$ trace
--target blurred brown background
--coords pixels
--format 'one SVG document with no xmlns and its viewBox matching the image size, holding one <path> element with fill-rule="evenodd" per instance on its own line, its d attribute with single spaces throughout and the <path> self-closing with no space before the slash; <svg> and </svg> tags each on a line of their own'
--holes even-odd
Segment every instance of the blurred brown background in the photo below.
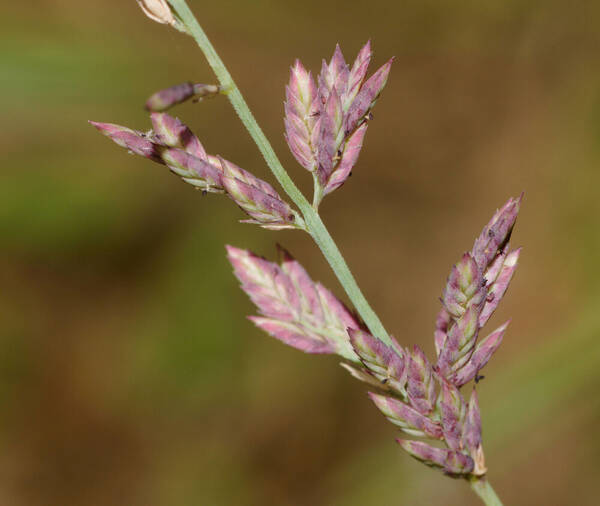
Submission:
<svg viewBox="0 0 600 506">
<path fill-rule="evenodd" d="M 245 317 L 254 310 L 232 275 L 222 247 L 227 242 L 274 258 L 274 242 L 284 243 L 313 274 L 342 296 L 341 290 L 310 238 L 298 232 L 273 233 L 237 223 L 243 214 L 225 198 L 203 197 L 158 166 L 129 155 L 96 133 L 85 120 L 112 121 L 144 130 L 150 124 L 141 106 L 152 91 L 187 80 L 214 82 L 211 72 L 192 40 L 144 18 L 133 0 L 33 0 L 0 5 L 0 99 L 2 164 L 0 191 L 0 501 L 4 505 L 478 505 L 465 483 L 449 479 L 413 461 L 393 443 L 397 432 L 366 399 L 365 388 L 346 375 L 335 358 L 306 356 L 255 330 Z M 512 243 L 525 246 L 521 263 L 508 295 L 490 326 L 512 316 L 513 322 L 479 389 L 490 478 L 507 505 L 598 505 L 600 386 L 600 197 L 600 2 L 501 0 L 476 1 L 424 0 L 351 2 L 271 0 L 190 3 L 222 55 L 283 162 L 307 191 L 311 180 L 288 153 L 282 134 L 282 105 L 289 66 L 297 56 L 315 71 L 339 41 L 349 60 L 369 37 L 374 42 L 375 66 L 396 55 L 391 78 L 378 105 L 359 164 L 345 187 L 326 199 L 321 212 L 367 296 L 387 326 L 403 344 L 418 343 L 431 355 L 433 323 L 446 274 L 499 204 L 524 190 L 526 195 Z M 225 98 L 177 108 L 176 113 L 192 126 L 210 152 L 222 154 L 265 179 L 271 176 Z"/>
</svg>

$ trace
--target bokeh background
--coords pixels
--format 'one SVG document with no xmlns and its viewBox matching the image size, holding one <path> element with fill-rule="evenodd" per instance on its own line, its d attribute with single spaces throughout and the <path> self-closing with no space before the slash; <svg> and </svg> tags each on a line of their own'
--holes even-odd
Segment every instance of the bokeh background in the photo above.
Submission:
<svg viewBox="0 0 600 506">
<path fill-rule="evenodd" d="M 364 387 L 347 376 L 334 357 L 314 357 L 289 349 L 255 329 L 244 317 L 254 311 L 233 276 L 222 247 L 226 242 L 275 258 L 274 242 L 284 243 L 313 275 L 344 297 L 322 257 L 306 235 L 296 232 L 273 233 L 236 222 L 243 214 L 225 198 L 203 197 L 159 166 L 127 154 L 87 126 L 87 119 L 116 122 L 144 130 L 150 124 L 141 105 L 153 91 L 182 81 L 214 82 L 211 72 L 192 40 L 144 18 L 133 0 L 33 0 L 0 5 L 0 465 L 0 503 L 13 506 L 62 505 L 478 505 L 465 482 L 448 479 L 412 460 L 394 444 L 395 430 L 367 400 Z M 323 216 L 364 291 L 387 326 L 403 344 L 417 343 L 432 355 L 432 329 L 446 275 L 499 204 L 525 190 L 525 199 L 512 244 L 524 246 L 521 263 L 508 295 L 490 326 L 514 318 L 502 347 L 486 370 L 480 393 L 490 480 L 508 505 L 597 505 L 600 449 L 600 264 L 600 2 L 500 0 L 476 1 L 422 0 L 352 2 L 271 0 L 190 2 L 229 67 L 279 155 L 304 190 L 310 191 L 310 178 L 288 153 L 282 134 L 282 105 L 289 66 L 296 56 L 315 70 L 339 40 L 349 60 L 369 37 L 373 40 L 376 66 L 395 54 L 396 61 L 353 178 L 322 204 Z M 268 180 L 268 170 L 225 98 L 179 107 L 175 112 L 192 126 L 210 152 L 219 153 Z"/>
</svg>

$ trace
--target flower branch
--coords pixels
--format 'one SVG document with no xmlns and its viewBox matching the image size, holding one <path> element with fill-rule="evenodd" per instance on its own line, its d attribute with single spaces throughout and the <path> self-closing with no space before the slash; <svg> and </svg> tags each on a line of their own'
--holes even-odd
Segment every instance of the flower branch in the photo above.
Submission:
<svg viewBox="0 0 600 506">
<path fill-rule="evenodd" d="M 502 505 L 486 478 L 478 395 L 474 386 L 467 400 L 460 389 L 482 377 L 478 374 L 501 344 L 509 322 L 505 323 L 481 340 L 480 334 L 506 292 L 516 268 L 521 250 L 511 250 L 509 243 L 523 197 L 509 199 L 493 216 L 471 247 L 452 268 L 443 292 L 434 330 L 435 360 L 431 362 L 419 347 L 406 348 L 388 334 L 360 290 L 352 274 L 317 211 L 323 198 L 344 184 L 358 160 L 374 107 L 389 77 L 392 58 L 367 78 L 372 53 L 370 41 L 362 47 L 352 65 L 347 64 L 338 44 L 329 63 L 324 61 L 316 79 L 297 59 L 291 69 L 284 110 L 285 139 L 297 162 L 312 175 L 314 186 L 312 206 L 290 178 L 255 119 L 230 74 L 184 0 L 137 0 L 144 13 L 155 21 L 174 27 L 194 37 L 216 75 L 220 84 L 182 83 L 153 94 L 146 103 L 153 129 L 144 132 L 108 123 L 91 122 L 99 131 L 124 148 L 164 166 L 203 193 L 227 195 L 251 218 L 243 221 L 271 230 L 296 229 L 307 231 L 323 253 L 356 310 L 349 309 L 320 283 L 313 281 L 302 265 L 280 246 L 278 262 L 271 262 L 243 249 L 227 246 L 227 254 L 242 288 L 256 305 L 259 315 L 249 317 L 254 324 L 282 342 L 307 353 L 336 354 L 344 360 L 343 367 L 374 390 L 368 396 L 388 420 L 413 439 L 397 439 L 400 446 L 414 458 L 453 477 L 468 480 L 476 494 L 488 505 Z M 198 101 L 219 95 L 227 96 L 291 203 L 269 184 L 220 155 L 209 155 L 198 138 L 180 121 L 165 111 L 188 100 Z"/>
</svg>

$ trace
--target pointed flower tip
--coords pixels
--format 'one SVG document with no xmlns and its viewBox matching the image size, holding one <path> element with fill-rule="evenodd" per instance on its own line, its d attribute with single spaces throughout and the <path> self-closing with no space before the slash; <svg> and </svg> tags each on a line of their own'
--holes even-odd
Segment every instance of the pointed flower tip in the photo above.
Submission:
<svg viewBox="0 0 600 506">
<path fill-rule="evenodd" d="M 367 395 L 371 401 L 377 404 L 378 401 L 383 398 L 383 396 L 376 394 L 372 392 L 367 392 Z"/>
<path fill-rule="evenodd" d="M 294 76 L 303 75 L 307 74 L 308 72 L 299 58 L 296 58 L 293 65 L 291 66 L 290 71 L 291 69 L 292 78 L 294 78 Z"/>
<path fill-rule="evenodd" d="M 134 153 L 152 160 L 158 163 L 164 163 L 158 151 L 157 145 L 150 140 L 142 133 L 119 125 L 108 123 L 89 122 L 99 131 L 118 145 L 125 148 Z"/>
<path fill-rule="evenodd" d="M 388 60 L 380 67 L 376 73 L 376 74 L 379 73 L 385 76 L 386 80 L 389 74 L 392 66 L 394 62 L 396 57 L 394 56 Z"/>
<path fill-rule="evenodd" d="M 495 341 L 497 338 L 502 339 L 504 334 L 511 323 L 512 322 L 512 318 L 506 321 L 492 332 L 489 336 L 485 337 L 487 338 L 485 339 L 493 337 Z"/>
<path fill-rule="evenodd" d="M 95 127 L 100 132 L 105 135 L 110 135 L 115 132 L 120 130 L 124 130 L 125 128 L 115 124 L 109 123 L 105 123 L 88 120 L 88 123 Z"/>
<path fill-rule="evenodd" d="M 339 43 L 336 43 L 336 45 L 333 56 L 331 61 L 335 64 L 341 65 L 345 64 L 345 62 L 343 54 Z"/>
<path fill-rule="evenodd" d="M 372 48 L 371 39 L 368 39 L 366 43 L 361 47 L 354 63 L 355 69 L 357 69 L 360 64 L 368 64 L 372 54 Z M 363 71 L 366 72 L 366 66 Z M 361 75 L 364 77 L 364 74 Z"/>
<path fill-rule="evenodd" d="M 514 263 L 516 263 L 516 262 L 520 256 L 521 253 L 523 248 L 522 246 L 519 247 L 515 249 L 516 250 L 511 251 L 507 257 L 507 260 L 505 260 L 505 264 L 511 257 L 514 258 Z"/>
<path fill-rule="evenodd" d="M 243 256 L 246 252 L 245 250 L 229 245 L 225 245 L 226 252 L 229 259 L 232 260 L 238 259 Z"/>
<path fill-rule="evenodd" d="M 410 446 L 411 441 L 398 438 L 395 439 L 395 440 L 400 446 L 406 450 L 411 447 Z"/>
<path fill-rule="evenodd" d="M 109 131 L 111 124 L 98 122 L 90 120 L 88 120 L 88 123 L 98 130 L 98 131 L 104 135 L 109 135 Z"/>
<path fill-rule="evenodd" d="M 356 338 L 360 331 L 357 329 L 351 327 L 347 327 L 346 330 L 351 340 Z"/>
<path fill-rule="evenodd" d="M 386 82 L 388 78 L 391 71 L 391 69 L 396 57 L 394 56 L 389 59 L 382 67 L 382 73 L 385 77 Z"/>
<path fill-rule="evenodd" d="M 121 125 L 110 123 L 106 123 L 89 121 L 90 124 L 103 134 L 108 136 L 112 136 L 116 134 L 125 133 L 135 133 L 135 131 L 127 127 Z"/>
</svg>

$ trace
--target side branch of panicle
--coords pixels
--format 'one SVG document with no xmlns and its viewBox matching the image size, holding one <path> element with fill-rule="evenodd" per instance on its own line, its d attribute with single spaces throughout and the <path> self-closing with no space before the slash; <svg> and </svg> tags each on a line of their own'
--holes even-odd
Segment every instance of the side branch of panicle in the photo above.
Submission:
<svg viewBox="0 0 600 506">
<path fill-rule="evenodd" d="M 508 242 L 521 203 L 520 199 L 510 199 L 493 217 L 476 241 L 472 251 L 466 253 L 452 269 L 442 296 L 442 308 L 438 314 L 434 336 L 437 363 L 433 366 L 419 347 L 415 346 L 412 351 L 404 350 L 394 339 L 391 346 L 384 345 L 363 329 L 348 329 L 349 337 L 360 364 L 342 364 L 353 376 L 375 388 L 377 392 L 369 394 L 370 398 L 387 419 L 406 434 L 437 442 L 437 446 L 423 441 L 397 440 L 410 455 L 430 466 L 437 467 L 449 475 L 482 477 L 486 471 L 481 435 L 481 418 L 477 396 L 474 388 L 468 403 L 459 389 L 467 383 L 478 378 L 478 374 L 501 343 L 509 322 L 504 324 L 483 339 L 479 339 L 480 331 L 498 305 L 514 273 L 521 249 L 510 251 Z M 439 448 L 440 441 L 446 448 Z"/>
<path fill-rule="evenodd" d="M 360 51 L 351 68 L 347 63 L 338 44 L 330 62 L 323 61 L 322 68 L 316 83 L 310 72 L 305 69 L 301 62 L 297 61 L 291 69 L 290 81 L 286 89 L 285 118 L 286 140 L 297 161 L 314 175 L 317 188 L 315 199 L 316 206 L 323 197 L 341 186 L 349 176 L 358 159 L 367 128 L 367 121 L 371 116 L 370 112 L 386 83 L 390 71 L 392 60 L 388 61 L 366 81 L 366 74 L 372 55 L 370 41 Z"/>
<path fill-rule="evenodd" d="M 507 289 L 516 268 L 521 249 L 510 250 L 509 242 L 522 200 L 522 195 L 518 199 L 510 198 L 504 206 L 495 213 L 476 240 L 471 251 L 464 254 L 462 258 L 452 269 L 441 299 L 443 307 L 438 315 L 434 337 L 438 358 L 436 366 L 439 372 L 459 387 L 474 378 L 500 344 L 508 323 L 503 325 L 478 344 L 479 333 L 499 304 Z"/>
<path fill-rule="evenodd" d="M 271 262 L 248 251 L 227 246 L 228 257 L 241 284 L 242 288 L 256 306 L 261 316 L 251 316 L 250 320 L 257 326 L 284 343 L 308 353 L 318 353 L 337 354 L 354 362 L 358 361 L 348 338 L 346 329 L 359 329 L 361 325 L 356 315 L 352 312 L 328 290 L 311 279 L 304 268 L 286 251 L 280 248 L 281 263 Z"/>
<path fill-rule="evenodd" d="M 267 229 L 303 228 L 303 221 L 299 214 L 290 207 L 269 184 L 221 157 L 207 154 L 202 144 L 189 128 L 178 119 L 163 112 L 152 112 L 151 117 L 153 128 L 150 132 L 145 133 L 117 125 L 105 123 L 89 122 L 116 143 L 132 152 L 169 167 L 171 171 L 181 177 L 184 181 L 205 192 L 218 193 L 227 193 L 251 219 L 243 222 L 257 224 Z"/>
</svg>

